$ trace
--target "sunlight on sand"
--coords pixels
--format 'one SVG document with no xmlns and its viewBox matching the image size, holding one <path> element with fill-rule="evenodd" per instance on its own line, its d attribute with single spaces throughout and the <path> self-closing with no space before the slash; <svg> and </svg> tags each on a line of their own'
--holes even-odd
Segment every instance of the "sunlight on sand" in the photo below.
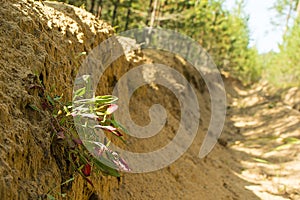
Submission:
<svg viewBox="0 0 300 200">
<path fill-rule="evenodd" d="M 241 178 L 253 184 L 244 187 L 254 193 L 260 198 L 264 200 L 273 200 L 300 199 L 300 157 L 299 153 L 300 149 L 300 112 L 285 104 L 265 97 L 261 93 L 262 87 L 261 86 L 246 90 L 237 87 L 234 87 L 237 94 L 243 97 L 232 98 L 234 108 L 237 114 L 231 116 L 231 120 L 236 128 L 238 128 L 242 138 L 233 142 L 230 148 L 238 152 L 243 152 L 243 154 L 237 154 L 238 159 L 243 168 L 240 172 L 234 173 Z"/>
</svg>

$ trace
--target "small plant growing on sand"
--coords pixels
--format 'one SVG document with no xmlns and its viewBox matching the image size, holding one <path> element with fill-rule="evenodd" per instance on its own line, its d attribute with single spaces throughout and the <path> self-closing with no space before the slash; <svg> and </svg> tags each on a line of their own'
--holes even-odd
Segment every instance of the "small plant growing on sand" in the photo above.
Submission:
<svg viewBox="0 0 300 200">
<path fill-rule="evenodd" d="M 86 98 L 87 94 L 90 89 L 89 86 L 90 79 L 87 75 L 82 77 L 85 82 L 85 86 L 73 92 L 73 101 L 68 103 L 62 103 L 63 95 L 52 97 L 46 93 L 45 89 L 41 81 L 36 85 L 31 86 L 30 88 L 37 88 L 41 90 L 44 98 L 41 105 L 42 109 L 50 111 L 52 115 L 50 122 L 53 132 L 53 141 L 57 141 L 62 144 L 68 155 L 68 160 L 75 172 L 79 173 L 85 180 L 93 186 L 93 184 L 88 177 L 90 176 L 93 171 L 117 177 L 120 177 L 120 171 L 130 171 L 129 167 L 123 158 L 118 153 L 113 151 L 109 148 L 110 142 L 109 138 L 115 137 L 126 143 L 123 137 L 124 133 L 128 133 L 126 129 L 116 121 L 113 114 L 118 108 L 116 103 L 118 99 L 117 97 L 111 95 L 97 96 L 93 96 L 90 98 Z M 36 105 L 29 106 L 36 111 L 40 110 Z M 82 134 L 78 135 L 79 130 Z"/>
</svg>

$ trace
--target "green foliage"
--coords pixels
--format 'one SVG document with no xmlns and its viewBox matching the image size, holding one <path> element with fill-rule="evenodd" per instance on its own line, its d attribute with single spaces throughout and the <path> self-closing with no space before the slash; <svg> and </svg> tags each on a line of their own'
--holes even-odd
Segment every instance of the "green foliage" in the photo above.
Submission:
<svg viewBox="0 0 300 200">
<path fill-rule="evenodd" d="M 280 27 L 280 24 L 285 24 L 282 44 L 279 46 L 280 52 L 276 53 L 271 52 L 263 56 L 263 58 L 265 61 L 263 65 L 263 74 L 271 84 L 279 88 L 285 88 L 295 86 L 300 86 L 300 67 L 299 65 L 300 59 L 298 55 L 298 51 L 300 48 L 300 33 L 299 4 L 299 0 L 294 0 L 290 1 L 286 0 L 277 0 L 273 7 L 277 13 L 278 22 L 273 24 Z"/>
<path fill-rule="evenodd" d="M 242 4 L 232 13 L 222 8 L 222 1 L 201 1 L 182 13 L 183 17 L 175 23 L 175 25 L 169 25 L 165 28 L 169 26 L 174 28 L 183 27 L 178 30 L 184 33 L 199 41 L 199 42 L 210 54 L 213 58 L 215 63 L 220 69 L 231 72 L 231 74 L 240 79 L 246 84 L 259 79 L 260 78 L 261 70 L 260 65 L 257 59 L 258 53 L 255 48 L 249 48 L 249 31 L 247 25 L 248 20 L 247 16 L 243 16 L 242 8 Z"/>
<path fill-rule="evenodd" d="M 264 70 L 265 75 L 269 81 L 269 82 L 278 87 L 284 88 L 294 86 L 300 86 L 300 59 L 298 51 L 300 48 L 300 19 L 297 19 L 294 24 L 292 28 L 288 31 L 284 38 L 283 44 L 280 47 L 280 53 L 274 54 L 274 53 L 269 55 L 269 60 Z"/>
<path fill-rule="evenodd" d="M 276 0 L 276 1 L 272 7 L 270 8 L 273 9 L 277 12 L 277 20 L 272 22 L 274 23 L 272 24 L 278 25 L 276 26 L 280 25 L 280 22 L 282 22 L 282 19 L 285 20 L 290 17 L 296 16 L 295 15 L 297 8 L 297 6 L 299 2 L 299 0 Z"/>
<path fill-rule="evenodd" d="M 213 58 L 215 63 L 220 69 L 231 72 L 231 74 L 238 78 L 246 84 L 259 79 L 261 71 L 257 58 L 258 54 L 256 48 L 249 48 L 249 31 L 247 25 L 248 17 L 243 15 L 242 8 L 242 4 L 232 13 L 222 8 L 223 1 L 184 1 L 183 0 L 178 12 L 182 14 L 175 20 L 170 20 L 165 23 L 159 23 L 164 28 L 171 28 L 188 35 L 199 42 L 205 50 L 206 49 Z"/>
<path fill-rule="evenodd" d="M 236 77 L 241 79 L 245 84 L 260 79 L 261 67 L 257 59 L 258 55 L 256 48 L 249 48 L 249 31 L 247 25 L 248 17 L 243 15 L 243 1 L 237 2 L 237 8 L 231 13 L 223 8 L 224 0 L 208 0 L 204 1 L 194 0 L 189 1 L 181 0 L 145 0 L 141 1 L 135 0 L 86 0 L 86 8 L 105 21 L 110 22 L 117 32 L 121 32 L 130 29 L 149 26 L 153 20 L 153 26 L 174 30 L 185 34 L 198 41 L 210 54 L 213 58 L 216 64 L 220 69 L 228 71 Z"/>
</svg>

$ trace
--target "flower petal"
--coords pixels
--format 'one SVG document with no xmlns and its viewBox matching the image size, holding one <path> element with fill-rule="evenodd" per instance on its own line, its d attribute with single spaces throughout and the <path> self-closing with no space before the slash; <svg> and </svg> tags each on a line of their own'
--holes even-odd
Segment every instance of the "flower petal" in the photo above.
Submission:
<svg viewBox="0 0 300 200">
<path fill-rule="evenodd" d="M 91 172 L 91 165 L 87 163 L 82 169 L 82 173 L 86 176 L 90 176 Z"/>
<path fill-rule="evenodd" d="M 99 128 L 112 132 L 117 130 L 115 127 L 109 126 L 95 125 L 94 128 Z"/>
<path fill-rule="evenodd" d="M 117 110 L 118 109 L 118 105 L 116 104 L 112 104 L 107 108 L 106 113 L 106 114 L 110 115 L 111 114 Z"/>
</svg>

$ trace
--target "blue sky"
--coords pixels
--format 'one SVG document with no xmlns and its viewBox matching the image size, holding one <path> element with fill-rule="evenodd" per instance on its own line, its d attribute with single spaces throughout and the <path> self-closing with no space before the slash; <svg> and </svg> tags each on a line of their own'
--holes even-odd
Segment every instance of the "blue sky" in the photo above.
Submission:
<svg viewBox="0 0 300 200">
<path fill-rule="evenodd" d="M 252 46 L 256 45 L 258 49 L 259 53 L 264 53 L 272 50 L 274 51 L 278 51 L 278 43 L 280 43 L 282 39 L 282 35 L 283 31 L 282 28 L 278 28 L 271 24 L 271 19 L 275 20 L 276 11 L 268 9 L 274 5 L 275 0 L 246 0 L 245 11 L 250 17 L 249 22 L 248 21 L 251 34 L 251 40 L 250 45 Z M 226 7 L 230 9 L 235 7 L 235 0 L 226 0 Z"/>
</svg>

